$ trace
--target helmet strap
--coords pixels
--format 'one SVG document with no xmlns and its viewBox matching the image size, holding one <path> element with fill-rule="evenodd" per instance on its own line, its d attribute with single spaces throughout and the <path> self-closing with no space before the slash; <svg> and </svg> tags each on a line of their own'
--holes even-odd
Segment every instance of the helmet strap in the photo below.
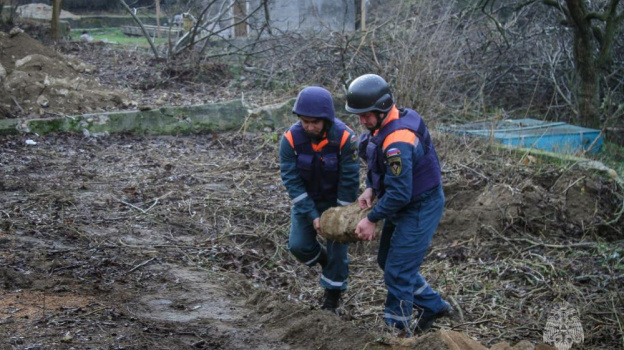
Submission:
<svg viewBox="0 0 624 350">
<path fill-rule="evenodd" d="M 375 112 L 375 113 L 377 117 L 377 122 L 375 128 L 375 130 L 377 130 L 381 128 L 382 124 L 386 117 L 387 117 L 388 113 L 384 113 L 376 111 Z"/>
<path fill-rule="evenodd" d="M 330 127 L 331 129 L 331 123 L 329 120 L 325 119 L 323 119 L 323 129 L 321 129 L 321 137 L 322 139 L 323 135 L 326 135 L 329 130 Z"/>
</svg>

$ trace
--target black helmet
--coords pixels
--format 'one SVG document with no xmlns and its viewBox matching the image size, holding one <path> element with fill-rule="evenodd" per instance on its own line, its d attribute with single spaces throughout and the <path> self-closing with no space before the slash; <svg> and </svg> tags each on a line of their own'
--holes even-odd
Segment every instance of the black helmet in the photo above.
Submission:
<svg viewBox="0 0 624 350">
<path fill-rule="evenodd" d="M 292 112 L 297 115 L 301 116 L 325 119 L 331 122 L 334 122 L 335 114 L 333 100 L 330 92 L 322 87 L 311 86 L 313 87 L 307 87 L 300 91 L 295 102 Z"/>
<path fill-rule="evenodd" d="M 350 85 L 347 92 L 346 101 L 346 110 L 351 113 L 358 114 L 371 111 L 388 112 L 392 107 L 394 103 L 392 94 L 386 81 L 380 76 L 373 74 L 366 74 L 355 79 Z"/>
</svg>

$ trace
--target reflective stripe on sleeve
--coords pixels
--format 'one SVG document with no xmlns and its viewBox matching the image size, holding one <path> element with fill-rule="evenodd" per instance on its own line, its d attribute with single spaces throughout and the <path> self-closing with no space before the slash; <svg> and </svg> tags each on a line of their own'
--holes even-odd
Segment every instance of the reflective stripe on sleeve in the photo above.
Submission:
<svg viewBox="0 0 624 350">
<path fill-rule="evenodd" d="M 293 199 L 293 204 L 295 204 L 308 197 L 308 196 L 307 192 L 305 192 Z"/>
</svg>

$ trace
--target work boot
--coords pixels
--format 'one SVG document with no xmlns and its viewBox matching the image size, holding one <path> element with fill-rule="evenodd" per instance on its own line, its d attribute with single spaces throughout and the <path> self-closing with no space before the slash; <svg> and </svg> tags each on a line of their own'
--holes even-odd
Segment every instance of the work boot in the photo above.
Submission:
<svg viewBox="0 0 624 350">
<path fill-rule="evenodd" d="M 445 305 L 441 311 L 436 314 L 427 316 L 422 316 L 418 321 L 414 330 L 413 334 L 419 335 L 429 330 L 437 319 L 443 317 L 451 317 L 454 315 L 454 311 L 452 307 L 448 302 L 444 302 Z"/>
<path fill-rule="evenodd" d="M 325 289 L 325 291 L 321 308 L 336 314 L 338 314 L 338 308 L 342 292 L 341 290 L 333 290 Z"/>
</svg>

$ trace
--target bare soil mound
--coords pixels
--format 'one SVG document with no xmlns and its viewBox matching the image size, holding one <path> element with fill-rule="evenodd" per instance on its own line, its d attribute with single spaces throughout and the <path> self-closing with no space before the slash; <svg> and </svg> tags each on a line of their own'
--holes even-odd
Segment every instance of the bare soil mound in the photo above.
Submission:
<svg viewBox="0 0 624 350">
<path fill-rule="evenodd" d="M 95 66 L 82 62 L 75 58 L 60 54 L 35 40 L 25 33 L 18 29 L 14 29 L 11 34 L 0 32 L 0 71 L 4 70 L 6 74 L 0 75 L 0 118 L 20 116 L 40 117 L 49 114 L 67 114 L 86 113 L 128 107 L 130 103 L 123 96 L 123 92 L 110 90 L 102 86 L 97 78 L 92 75 L 97 70 Z"/>
</svg>

